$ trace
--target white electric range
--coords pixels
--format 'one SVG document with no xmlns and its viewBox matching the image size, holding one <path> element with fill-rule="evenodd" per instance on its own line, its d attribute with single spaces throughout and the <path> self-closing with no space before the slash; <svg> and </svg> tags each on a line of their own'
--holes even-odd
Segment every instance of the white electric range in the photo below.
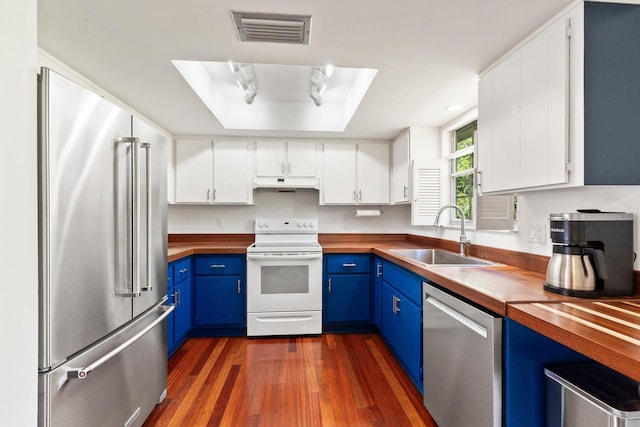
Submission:
<svg viewBox="0 0 640 427">
<path fill-rule="evenodd" d="M 258 219 L 255 224 L 255 243 L 247 248 L 247 336 L 260 336 L 322 334 L 322 248 L 318 242 L 318 222 L 313 219 Z"/>
</svg>

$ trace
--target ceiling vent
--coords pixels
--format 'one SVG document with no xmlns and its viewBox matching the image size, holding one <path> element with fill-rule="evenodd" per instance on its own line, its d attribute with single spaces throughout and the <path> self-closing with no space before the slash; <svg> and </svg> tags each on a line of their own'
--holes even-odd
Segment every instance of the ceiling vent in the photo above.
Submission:
<svg viewBox="0 0 640 427">
<path fill-rule="evenodd" d="M 232 15 L 239 39 L 243 41 L 271 42 L 276 43 L 309 44 L 311 21 L 311 15 L 299 15 L 277 14 L 237 12 L 231 11 Z"/>
</svg>

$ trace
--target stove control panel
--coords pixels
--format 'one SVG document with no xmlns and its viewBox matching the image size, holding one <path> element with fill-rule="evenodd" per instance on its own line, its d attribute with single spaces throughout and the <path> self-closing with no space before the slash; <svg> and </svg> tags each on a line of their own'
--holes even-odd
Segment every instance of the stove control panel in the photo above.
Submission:
<svg viewBox="0 0 640 427">
<path fill-rule="evenodd" d="M 316 219 L 257 219 L 255 223 L 255 233 L 318 233 L 318 223 Z"/>
</svg>

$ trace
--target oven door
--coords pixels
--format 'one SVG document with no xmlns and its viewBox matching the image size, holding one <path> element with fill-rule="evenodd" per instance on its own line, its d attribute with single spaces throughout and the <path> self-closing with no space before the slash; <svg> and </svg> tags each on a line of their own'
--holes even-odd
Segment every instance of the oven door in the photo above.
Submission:
<svg viewBox="0 0 640 427">
<path fill-rule="evenodd" d="M 247 253 L 247 336 L 260 336 L 322 334 L 322 252 L 317 253 Z"/>
</svg>

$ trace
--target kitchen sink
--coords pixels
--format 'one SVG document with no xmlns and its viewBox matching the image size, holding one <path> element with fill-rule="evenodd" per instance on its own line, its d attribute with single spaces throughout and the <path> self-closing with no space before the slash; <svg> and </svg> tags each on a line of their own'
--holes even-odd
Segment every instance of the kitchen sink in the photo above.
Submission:
<svg viewBox="0 0 640 427">
<path fill-rule="evenodd" d="M 389 251 L 397 255 L 430 265 L 447 266 L 471 266 L 496 265 L 493 262 L 472 257 L 460 255 L 449 251 L 438 249 L 390 249 Z"/>
</svg>

